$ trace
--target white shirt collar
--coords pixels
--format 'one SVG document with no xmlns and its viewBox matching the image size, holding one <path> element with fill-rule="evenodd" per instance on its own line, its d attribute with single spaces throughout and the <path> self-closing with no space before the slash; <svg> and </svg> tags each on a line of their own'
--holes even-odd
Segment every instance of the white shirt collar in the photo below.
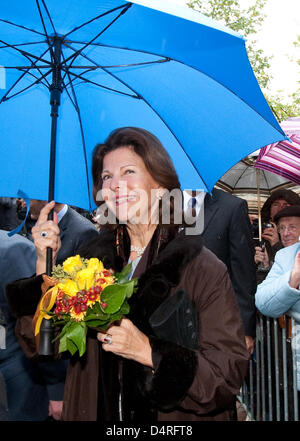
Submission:
<svg viewBox="0 0 300 441">
<path fill-rule="evenodd" d="M 198 191 L 195 197 L 197 201 L 197 202 L 196 210 L 197 216 L 199 212 L 201 207 L 202 207 L 206 193 L 205 191 Z M 189 201 L 192 197 L 187 191 L 183 190 L 183 209 L 185 212 L 188 208 L 188 205 Z"/>
<path fill-rule="evenodd" d="M 66 214 L 68 207 L 67 203 L 66 205 L 65 203 L 63 207 L 57 214 L 58 220 L 58 224 L 61 221 L 62 217 Z"/>
</svg>

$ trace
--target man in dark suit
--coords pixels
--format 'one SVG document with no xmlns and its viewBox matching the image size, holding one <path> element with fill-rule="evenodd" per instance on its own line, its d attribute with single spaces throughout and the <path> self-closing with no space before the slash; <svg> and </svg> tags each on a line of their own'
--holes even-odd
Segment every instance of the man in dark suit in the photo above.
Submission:
<svg viewBox="0 0 300 441">
<path fill-rule="evenodd" d="M 1 197 L 0 200 L 0 229 L 11 231 L 17 227 L 19 222 L 18 219 L 17 214 L 17 210 L 16 199 L 7 197 Z"/>
<path fill-rule="evenodd" d="M 226 264 L 232 283 L 240 310 L 246 337 L 246 342 L 249 352 L 253 353 L 256 324 L 256 315 L 254 297 L 256 290 L 256 275 L 254 257 L 254 251 L 247 202 L 240 198 L 234 196 L 221 190 L 213 188 L 211 195 L 207 193 L 204 199 L 204 203 L 201 209 L 204 210 L 204 222 L 202 235 L 204 240 L 204 245 L 209 249 L 222 261 Z"/>
<path fill-rule="evenodd" d="M 15 421 L 43 421 L 48 418 L 50 403 L 59 400 L 63 393 L 65 374 L 65 364 L 61 362 L 39 364 L 26 358 L 15 337 L 15 328 L 16 320 L 11 314 L 6 300 L 5 289 L 6 285 L 14 280 L 29 277 L 35 273 L 36 254 L 34 245 L 27 239 L 17 234 L 9 238 L 6 230 L 0 230 L 0 306 L 5 322 L 5 332 L 0 351 L 0 371 L 5 382 L 9 412 L 7 419 Z"/>
</svg>

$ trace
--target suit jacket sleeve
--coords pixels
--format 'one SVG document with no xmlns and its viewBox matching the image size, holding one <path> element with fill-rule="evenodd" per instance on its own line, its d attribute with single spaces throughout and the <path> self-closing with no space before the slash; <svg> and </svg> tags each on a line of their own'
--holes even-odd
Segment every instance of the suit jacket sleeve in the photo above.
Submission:
<svg viewBox="0 0 300 441">
<path fill-rule="evenodd" d="M 254 259 L 254 250 L 250 227 L 250 223 L 248 215 L 248 210 L 246 201 L 242 200 L 240 204 L 236 204 L 232 213 L 229 230 L 229 271 L 232 284 L 236 295 L 244 326 L 245 335 L 255 337 L 256 318 L 255 309 L 255 302 L 254 297 L 256 289 L 256 269 Z"/>
</svg>

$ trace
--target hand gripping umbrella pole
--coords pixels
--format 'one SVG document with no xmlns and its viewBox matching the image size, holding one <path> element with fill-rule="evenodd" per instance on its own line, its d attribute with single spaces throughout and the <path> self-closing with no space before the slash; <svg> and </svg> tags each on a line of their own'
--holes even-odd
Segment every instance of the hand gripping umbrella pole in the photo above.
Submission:
<svg viewBox="0 0 300 441">
<path fill-rule="evenodd" d="M 62 89 L 61 66 L 61 55 L 62 51 L 61 48 L 63 39 L 57 35 L 51 38 L 54 50 L 52 48 L 51 53 L 53 61 L 52 83 L 49 89 L 50 90 L 51 122 L 51 133 L 50 156 L 49 179 L 48 202 L 54 200 L 55 171 L 56 151 L 57 127 L 58 109 L 60 105 L 60 99 L 63 88 Z M 53 355 L 53 345 L 52 341 L 54 336 L 53 328 L 50 320 L 43 319 L 40 330 L 40 334 L 39 355 Z M 46 262 L 46 274 L 50 276 L 52 271 L 52 249 L 48 247 L 47 249 Z M 48 220 L 53 220 L 53 211 L 52 209 L 48 216 Z"/>
</svg>

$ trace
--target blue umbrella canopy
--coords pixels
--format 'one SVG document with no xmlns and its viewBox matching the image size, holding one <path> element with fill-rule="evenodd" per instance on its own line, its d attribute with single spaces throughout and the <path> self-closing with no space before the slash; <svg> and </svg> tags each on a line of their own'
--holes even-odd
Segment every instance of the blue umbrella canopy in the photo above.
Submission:
<svg viewBox="0 0 300 441">
<path fill-rule="evenodd" d="M 2 5 L 0 13 L 0 64 L 5 75 L 5 85 L 0 91 L 0 195 L 15 197 L 20 189 L 31 198 L 48 200 L 49 188 L 53 185 L 52 195 L 55 200 L 91 210 L 94 206 L 91 196 L 91 153 L 96 144 L 102 142 L 114 128 L 125 126 L 142 127 L 152 132 L 160 139 L 172 158 L 183 188 L 211 189 L 220 176 L 242 158 L 261 147 L 286 138 L 260 90 L 247 56 L 244 38 L 196 11 L 164 1 L 88 0 L 18 0 Z"/>
</svg>

